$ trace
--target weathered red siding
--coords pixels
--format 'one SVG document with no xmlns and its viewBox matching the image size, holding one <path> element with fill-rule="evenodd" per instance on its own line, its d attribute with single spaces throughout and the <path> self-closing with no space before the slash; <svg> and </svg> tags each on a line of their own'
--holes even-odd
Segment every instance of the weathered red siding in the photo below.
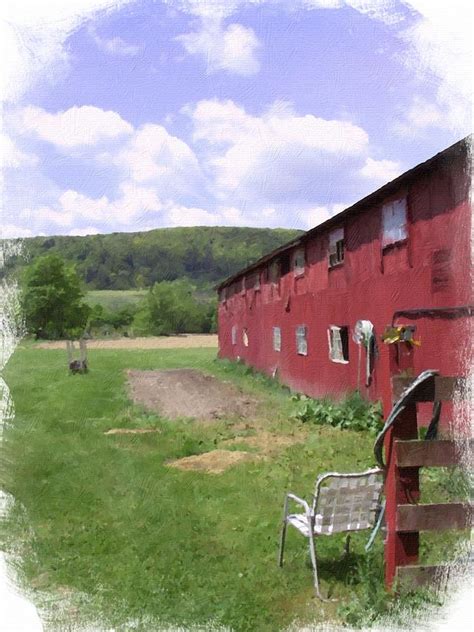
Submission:
<svg viewBox="0 0 474 632">
<path fill-rule="evenodd" d="M 312 231 L 305 237 L 306 263 L 304 276 L 295 277 L 293 269 L 281 277 L 276 287 L 269 282 L 266 271 L 272 262 L 267 261 L 257 268 L 260 278 L 260 289 L 245 289 L 219 302 L 219 356 L 233 359 L 239 358 L 269 375 L 277 369 L 280 381 L 296 390 L 315 397 L 328 394 L 339 396 L 357 387 L 358 356 L 359 348 L 352 339 L 353 327 L 358 319 L 370 320 L 375 326 L 379 355 L 376 361 L 371 386 L 365 390 L 369 398 L 380 398 L 389 386 L 389 352 L 379 338 L 397 309 L 448 307 L 472 304 L 471 261 L 471 207 L 469 197 L 469 150 L 467 142 L 461 142 L 434 158 L 426 168 L 399 178 L 395 182 L 369 197 L 363 207 L 341 214 L 340 223 L 335 217 L 330 225 Z M 416 324 L 416 338 L 421 339 L 421 347 L 414 349 L 414 368 L 417 373 L 427 368 L 439 369 L 444 374 L 465 374 L 470 357 L 469 317 L 451 319 L 399 319 L 399 324 Z M 384 250 L 381 241 L 381 212 L 383 204 L 407 196 L 408 239 Z M 330 325 L 349 326 L 349 364 L 334 363 L 329 358 L 327 330 Z M 328 270 L 328 241 L 331 230 L 343 225 L 345 233 L 345 260 L 338 266 Z M 308 356 L 299 356 L 296 351 L 296 326 L 305 324 L 308 328 Z M 281 327 L 282 352 L 273 352 L 272 329 L 275 325 Z M 242 332 L 246 327 L 250 344 L 244 346 Z M 231 330 L 236 325 L 236 344 L 232 345 Z M 243 275 L 229 281 L 242 283 Z"/>
</svg>

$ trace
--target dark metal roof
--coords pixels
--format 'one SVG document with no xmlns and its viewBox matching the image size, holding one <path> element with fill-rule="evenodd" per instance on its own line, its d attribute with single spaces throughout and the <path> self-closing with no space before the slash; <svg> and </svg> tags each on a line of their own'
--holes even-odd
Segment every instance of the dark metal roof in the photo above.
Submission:
<svg viewBox="0 0 474 632">
<path fill-rule="evenodd" d="M 348 217 L 354 215 L 364 207 L 376 204 L 394 191 L 433 167 L 436 163 L 445 161 L 466 151 L 473 139 L 473 135 L 469 135 L 446 149 L 436 154 L 431 158 L 407 171 L 349 207 L 296 238 L 279 247 L 226 279 L 215 288 L 219 290 L 228 285 L 240 277 L 260 267 L 281 254 L 305 242 L 309 239 L 333 226 L 339 224 Z"/>
</svg>

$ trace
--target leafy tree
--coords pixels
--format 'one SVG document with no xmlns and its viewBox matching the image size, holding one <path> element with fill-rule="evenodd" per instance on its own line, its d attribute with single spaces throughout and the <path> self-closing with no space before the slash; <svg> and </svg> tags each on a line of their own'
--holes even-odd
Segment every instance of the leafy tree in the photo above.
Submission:
<svg viewBox="0 0 474 632">
<path fill-rule="evenodd" d="M 212 311 L 208 303 L 198 301 L 194 295 L 195 288 L 186 280 L 179 280 L 175 281 L 163 281 L 155 284 L 139 307 L 133 322 L 133 333 L 140 335 L 166 335 L 184 333 L 193 333 L 210 332 L 212 325 Z"/>
<path fill-rule="evenodd" d="M 81 281 L 73 266 L 66 264 L 62 258 L 55 254 L 48 254 L 40 257 L 30 266 L 25 270 L 22 298 L 22 304 L 28 331 L 34 333 L 36 337 L 49 339 L 79 337 L 84 330 L 89 314 L 90 308 L 82 301 L 84 294 L 81 287 Z"/>
</svg>

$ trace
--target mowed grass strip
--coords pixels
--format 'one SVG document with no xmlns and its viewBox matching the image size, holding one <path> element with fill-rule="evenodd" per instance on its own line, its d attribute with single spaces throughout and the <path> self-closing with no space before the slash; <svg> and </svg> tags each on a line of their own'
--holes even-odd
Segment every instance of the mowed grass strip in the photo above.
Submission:
<svg viewBox="0 0 474 632">
<path fill-rule="evenodd" d="M 215 349 L 128 351 L 89 351 L 90 372 L 85 375 L 68 375 L 65 351 L 35 349 L 27 346 L 18 348 L 8 365 L 5 376 L 15 403 L 16 415 L 13 425 L 5 430 L 2 451 L 2 486 L 16 501 L 5 522 L 2 537 L 7 551 L 21 554 L 20 568 L 25 585 L 35 590 L 37 603 L 49 604 L 48 616 L 54 617 L 53 601 L 67 593 L 73 606 L 63 616 L 77 616 L 81 622 L 102 620 L 106 626 L 124 626 L 127 621 L 143 622 L 134 629 L 153 630 L 165 625 L 221 625 L 236 630 L 281 630 L 294 621 L 327 620 L 336 617 L 334 604 L 324 605 L 312 598 L 312 577 L 304 539 L 293 533 L 289 533 L 285 568 L 277 569 L 276 562 L 283 495 L 289 489 L 309 498 L 316 475 L 326 470 L 357 471 L 372 465 L 372 438 L 367 433 L 336 430 L 328 427 L 307 427 L 288 419 L 292 404 L 288 392 L 225 362 L 215 360 Z M 166 466 L 167 461 L 226 447 L 220 443 L 240 438 L 244 448 L 246 436 L 256 431 L 235 419 L 221 419 L 207 425 L 188 420 L 168 420 L 132 405 L 127 396 L 125 369 L 200 368 L 230 382 L 262 402 L 253 426 L 283 435 L 303 433 L 305 442 L 287 446 L 268 458 L 241 463 L 218 475 L 183 471 Z M 343 598 L 358 591 L 353 569 L 361 558 L 367 533 L 355 538 L 355 553 L 346 565 L 338 562 L 343 546 L 343 536 L 322 537 L 319 550 L 323 588 Z M 104 435 L 105 430 L 120 428 L 158 428 L 161 432 L 131 435 Z"/>
</svg>

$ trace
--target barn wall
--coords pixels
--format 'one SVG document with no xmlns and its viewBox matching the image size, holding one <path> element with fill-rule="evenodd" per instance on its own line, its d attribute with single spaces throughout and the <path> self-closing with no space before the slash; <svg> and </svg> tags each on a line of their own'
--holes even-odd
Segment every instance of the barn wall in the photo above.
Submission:
<svg viewBox="0 0 474 632">
<path fill-rule="evenodd" d="M 277 371 L 280 381 L 296 390 L 314 397 L 330 394 L 337 397 L 357 387 L 359 346 L 351 339 L 354 326 L 358 319 L 369 319 L 375 326 L 379 355 L 376 360 L 371 387 L 362 389 L 370 399 L 381 398 L 389 378 L 389 349 L 379 338 L 396 310 L 472 304 L 471 274 L 471 213 L 466 172 L 467 156 L 462 152 L 458 157 L 438 161 L 430 171 L 405 184 L 375 205 L 366 207 L 342 221 L 345 231 L 345 260 L 340 266 L 328 270 L 327 256 L 329 231 L 313 234 L 306 243 L 306 264 L 304 276 L 295 277 L 293 269 L 282 277 L 277 285 L 270 284 L 265 267 L 259 269 L 260 289 L 245 288 L 219 303 L 219 356 L 225 358 L 240 359 L 268 374 Z M 435 320 L 425 318 L 413 321 L 403 317 L 398 324 L 416 324 L 416 336 L 423 344 L 414 350 L 414 366 L 417 373 L 427 368 L 439 369 L 443 374 L 465 374 L 470 342 L 466 334 L 469 319 Z M 408 240 L 382 250 L 381 233 L 381 211 L 383 204 L 406 195 L 408 208 Z M 349 364 L 334 363 L 329 357 L 327 330 L 330 325 L 349 326 Z M 308 328 L 308 356 L 301 356 L 296 353 L 296 326 L 305 324 Z M 275 325 L 281 327 L 282 348 L 278 353 L 272 349 L 272 329 Z M 231 334 L 232 326 L 236 326 L 236 344 L 232 345 Z M 242 333 L 244 327 L 248 332 L 248 346 L 244 345 Z M 363 349 L 361 372 L 363 385 L 365 353 Z"/>
</svg>

